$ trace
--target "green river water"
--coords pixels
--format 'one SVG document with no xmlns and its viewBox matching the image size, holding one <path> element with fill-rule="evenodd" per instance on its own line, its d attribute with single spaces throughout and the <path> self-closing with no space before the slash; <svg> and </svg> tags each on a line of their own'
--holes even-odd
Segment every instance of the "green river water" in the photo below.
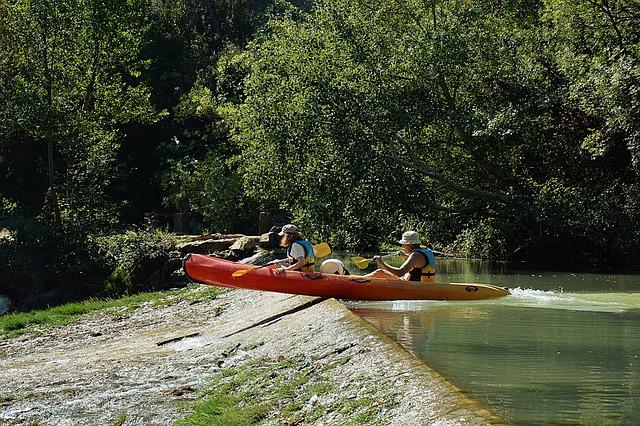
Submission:
<svg viewBox="0 0 640 426">
<path fill-rule="evenodd" d="M 370 322 L 474 398 L 482 401 L 511 424 L 518 425 L 640 425 L 640 274 L 555 272 L 474 261 L 439 259 L 440 281 L 490 283 L 510 287 L 512 294 L 504 298 L 485 301 L 455 302 L 421 301 L 387 302 L 347 302 L 353 312 Z M 358 271 L 354 265 L 347 263 L 350 271 Z"/>
</svg>

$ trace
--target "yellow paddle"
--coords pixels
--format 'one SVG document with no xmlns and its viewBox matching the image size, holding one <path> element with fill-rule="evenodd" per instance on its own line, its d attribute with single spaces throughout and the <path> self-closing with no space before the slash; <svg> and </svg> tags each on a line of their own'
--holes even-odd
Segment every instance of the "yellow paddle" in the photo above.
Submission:
<svg viewBox="0 0 640 426">
<path fill-rule="evenodd" d="M 366 269 L 369 265 L 369 263 L 373 261 L 373 258 L 369 258 L 369 259 L 358 256 L 354 256 L 356 257 L 351 257 L 351 259 L 356 266 L 360 269 Z M 435 255 L 444 256 L 449 256 L 453 257 L 452 255 L 431 249 L 430 249 Z M 395 256 L 400 256 L 402 252 L 396 252 L 394 253 L 390 253 L 382 256 L 383 258 Z M 428 248 L 425 246 L 420 246 L 423 248 Z"/>
<path fill-rule="evenodd" d="M 314 250 L 314 256 L 320 258 L 328 256 L 332 252 L 331 248 L 328 243 L 324 242 L 322 242 L 318 244 L 313 246 Z"/>
<path fill-rule="evenodd" d="M 320 258 L 328 256 L 331 252 L 331 248 L 328 243 L 323 242 L 313 246 L 314 250 L 314 257 Z M 236 278 L 244 275 L 253 270 L 260 269 L 271 265 L 273 263 L 268 263 L 262 266 L 252 265 L 247 269 L 241 269 L 236 271 L 232 273 L 232 277 Z"/>
<path fill-rule="evenodd" d="M 356 266 L 360 269 L 366 269 L 369 265 L 369 263 L 373 261 L 373 258 L 369 258 L 369 259 L 358 256 L 354 256 L 356 257 L 351 257 L 351 259 Z M 397 256 L 396 252 L 395 254 L 391 254 L 382 256 L 384 258 L 393 256 Z"/>
</svg>

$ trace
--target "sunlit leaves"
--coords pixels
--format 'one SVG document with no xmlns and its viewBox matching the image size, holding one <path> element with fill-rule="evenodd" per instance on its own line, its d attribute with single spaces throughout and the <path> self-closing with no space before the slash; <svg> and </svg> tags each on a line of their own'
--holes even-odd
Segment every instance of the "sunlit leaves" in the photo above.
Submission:
<svg viewBox="0 0 640 426">
<path fill-rule="evenodd" d="M 194 161 L 189 164 L 178 161 L 173 164 L 171 170 L 165 175 L 163 184 L 169 194 L 165 200 L 167 204 L 174 207 L 179 211 L 196 213 L 209 228 L 220 232 L 230 232 L 242 214 L 243 202 L 240 189 L 241 182 L 238 175 L 220 158 L 214 155 L 210 155 L 201 161 Z"/>
<path fill-rule="evenodd" d="M 611 1 L 596 0 L 590 1 L 579 0 L 563 1 L 547 0 L 545 4 L 544 19 L 551 23 L 550 35 L 555 43 L 554 56 L 569 82 L 571 100 L 587 115 L 595 118 L 600 124 L 589 133 L 583 141 L 583 146 L 594 156 L 602 155 L 622 140 L 627 146 L 638 171 L 640 166 L 640 73 L 640 6 L 637 2 L 621 0 Z"/>
<path fill-rule="evenodd" d="M 266 33 L 249 46 L 245 101 L 238 109 L 233 120 L 246 190 L 268 206 L 289 208 L 301 221 L 355 247 L 382 239 L 408 225 L 450 240 L 457 237 L 481 242 L 464 246 L 479 255 L 506 256 L 527 246 L 535 251 L 543 239 L 556 241 L 588 232 L 600 219 L 580 220 L 588 204 L 593 207 L 598 192 L 619 178 L 617 172 L 591 160 L 588 154 L 602 155 L 618 137 L 634 138 L 636 75 L 633 61 L 602 61 L 595 52 L 617 38 L 603 27 L 589 30 L 590 9 L 605 5 L 597 2 L 478 1 L 445 2 L 342 0 L 327 0 L 318 2 L 308 15 L 274 20 Z M 421 168 L 400 166 L 387 156 L 390 142 L 404 159 L 415 159 L 441 176 L 439 180 L 421 175 Z M 498 205 L 483 200 L 477 191 L 452 192 L 443 180 L 499 195 L 504 202 Z M 612 7 L 630 14 L 628 5 L 616 3 Z M 586 38 L 591 34 L 599 40 L 593 44 Z M 626 24 L 623 33 L 629 35 L 633 28 Z M 501 247 L 518 241 L 518 247 Z M 636 51 L 628 42 L 626 52 Z"/>
</svg>

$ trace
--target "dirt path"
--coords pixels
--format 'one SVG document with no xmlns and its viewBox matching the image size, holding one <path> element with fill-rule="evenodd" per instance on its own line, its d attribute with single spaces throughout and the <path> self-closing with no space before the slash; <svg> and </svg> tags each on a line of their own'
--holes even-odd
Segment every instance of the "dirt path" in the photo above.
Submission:
<svg viewBox="0 0 640 426">
<path fill-rule="evenodd" d="M 253 394 L 271 401 L 261 420 L 262 424 L 400 424 L 475 425 L 501 423 L 478 403 L 466 398 L 428 367 L 352 314 L 338 302 L 307 297 L 244 291 L 228 291 L 213 299 L 194 304 L 179 298 L 161 306 L 149 303 L 133 311 L 113 310 L 84 317 L 70 325 L 50 330 L 42 336 L 28 335 L 0 342 L 0 424 L 81 425 L 168 425 L 190 414 L 200 392 L 211 383 L 231 389 L 248 402 Z"/>
</svg>

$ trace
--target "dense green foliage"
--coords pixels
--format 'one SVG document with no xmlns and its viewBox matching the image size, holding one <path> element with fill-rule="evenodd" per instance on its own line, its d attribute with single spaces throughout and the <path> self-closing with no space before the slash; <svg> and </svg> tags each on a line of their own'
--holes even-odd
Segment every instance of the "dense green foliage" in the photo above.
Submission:
<svg viewBox="0 0 640 426">
<path fill-rule="evenodd" d="M 193 230 L 255 232 L 259 210 L 285 210 L 312 235 L 346 248 L 371 248 L 396 239 L 401 231 L 412 227 L 437 245 L 474 257 L 628 264 L 639 262 L 640 181 L 640 5 L 630 0 L 456 1 L 342 0 L 278 1 L 0 0 L 0 223 L 13 237 L 0 239 L 1 269 L 24 275 L 40 290 L 64 283 L 100 282 L 117 292 L 134 288 L 128 259 L 118 266 L 96 246 L 103 236 L 126 232 L 149 212 L 188 213 L 194 218 Z"/>
<path fill-rule="evenodd" d="M 118 161 L 118 152 L 124 130 L 127 126 L 154 123 L 158 116 L 149 100 L 149 87 L 141 82 L 140 75 L 149 62 L 140 56 L 140 48 L 148 23 L 146 2 L 119 0 L 108 2 L 83 0 L 50 1 L 43 0 L 5 3 L 2 32 L 1 69 L 2 114 L 0 121 L 0 145 L 4 178 L 0 183 L 2 195 L 16 202 L 28 214 L 34 215 L 44 210 L 54 215 L 92 226 L 100 226 L 117 221 L 119 210 L 125 201 L 109 195 L 124 176 Z M 48 184 L 47 143 L 53 147 L 54 188 Z"/>
<path fill-rule="evenodd" d="M 595 262 L 633 262 L 639 255 L 637 245 L 637 130 L 638 84 L 638 8 L 632 5 L 589 2 L 456 2 L 342 1 L 319 1 L 312 14 L 270 22 L 270 36 L 257 39 L 249 47 L 251 71 L 246 81 L 247 98 L 238 113 L 236 138 L 243 151 L 243 174 L 248 191 L 268 203 L 285 205 L 307 226 L 354 245 L 365 245 L 408 228 L 417 228 L 429 237 L 473 255 L 504 258 L 549 258 Z M 594 27 L 584 24 L 597 18 L 601 24 Z M 621 23 L 612 25 L 607 10 Z"/>
<path fill-rule="evenodd" d="M 49 304 L 56 304 L 62 301 L 93 296 L 110 297 L 153 289 L 153 283 L 148 279 L 169 260 L 169 252 L 174 246 L 173 238 L 166 234 L 141 230 L 111 235 L 88 234 L 83 228 L 66 221 L 61 225 L 53 227 L 42 221 L 19 218 L 20 222 L 13 219 L 4 223 L 15 230 L 9 239 L 4 239 L 0 245 L 0 255 L 2 259 L 0 266 L 0 293 L 8 296 L 15 300 L 29 300 L 27 307 L 41 308 Z M 45 298 L 31 299 L 36 294 L 45 294 Z"/>
</svg>

